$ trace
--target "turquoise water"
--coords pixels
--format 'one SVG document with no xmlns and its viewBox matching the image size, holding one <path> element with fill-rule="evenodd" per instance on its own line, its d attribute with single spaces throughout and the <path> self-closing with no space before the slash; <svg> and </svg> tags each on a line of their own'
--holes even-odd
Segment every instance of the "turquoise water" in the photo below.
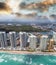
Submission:
<svg viewBox="0 0 56 65">
<path fill-rule="evenodd" d="M 56 56 L 48 55 L 22 55 L 18 54 L 20 55 L 16 54 L 12 54 L 4 53 L 0 53 L 0 65 L 56 65 Z"/>
</svg>

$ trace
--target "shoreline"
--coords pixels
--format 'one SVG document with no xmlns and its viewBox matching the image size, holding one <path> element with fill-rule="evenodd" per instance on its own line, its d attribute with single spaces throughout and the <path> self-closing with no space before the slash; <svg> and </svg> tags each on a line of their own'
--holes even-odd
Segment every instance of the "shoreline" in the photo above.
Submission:
<svg viewBox="0 0 56 65">
<path fill-rule="evenodd" d="M 29 55 L 52 55 L 56 56 L 56 52 L 42 52 L 40 51 L 34 52 L 22 51 L 8 51 L 0 50 L 0 54 L 1 52 L 4 53 L 14 54 L 18 54 Z"/>
</svg>

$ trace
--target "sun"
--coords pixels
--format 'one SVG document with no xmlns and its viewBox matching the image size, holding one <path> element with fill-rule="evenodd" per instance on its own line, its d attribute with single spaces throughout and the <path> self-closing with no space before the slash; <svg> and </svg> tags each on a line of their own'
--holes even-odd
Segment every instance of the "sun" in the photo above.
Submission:
<svg viewBox="0 0 56 65">
<path fill-rule="evenodd" d="M 8 6 L 9 4 L 9 6 L 12 10 L 13 14 L 14 13 L 19 11 L 19 5 L 21 1 L 22 0 L 7 0 L 6 2 Z"/>
</svg>

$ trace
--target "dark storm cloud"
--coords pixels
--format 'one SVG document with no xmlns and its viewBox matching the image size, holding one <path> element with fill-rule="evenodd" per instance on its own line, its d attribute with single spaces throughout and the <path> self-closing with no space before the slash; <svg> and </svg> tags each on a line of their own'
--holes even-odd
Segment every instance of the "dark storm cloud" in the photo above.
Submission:
<svg viewBox="0 0 56 65">
<path fill-rule="evenodd" d="M 8 10 L 6 11 L 10 10 L 9 6 L 5 3 L 1 2 L 0 3 L 0 10 Z"/>
<path fill-rule="evenodd" d="M 6 9 L 6 4 L 5 3 L 1 3 L 0 1 L 0 10 L 2 10 Z"/>
</svg>

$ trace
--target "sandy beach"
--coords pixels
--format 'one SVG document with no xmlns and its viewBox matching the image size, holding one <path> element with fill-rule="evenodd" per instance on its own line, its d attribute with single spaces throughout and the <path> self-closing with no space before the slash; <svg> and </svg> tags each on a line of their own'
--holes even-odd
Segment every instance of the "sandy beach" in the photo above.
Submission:
<svg viewBox="0 0 56 65">
<path fill-rule="evenodd" d="M 28 54 L 39 55 L 56 55 L 56 52 L 44 52 L 38 51 L 34 52 L 22 51 L 6 51 L 0 50 L 0 52 L 4 53 L 2 52 L 6 53 L 15 54 Z"/>
</svg>

